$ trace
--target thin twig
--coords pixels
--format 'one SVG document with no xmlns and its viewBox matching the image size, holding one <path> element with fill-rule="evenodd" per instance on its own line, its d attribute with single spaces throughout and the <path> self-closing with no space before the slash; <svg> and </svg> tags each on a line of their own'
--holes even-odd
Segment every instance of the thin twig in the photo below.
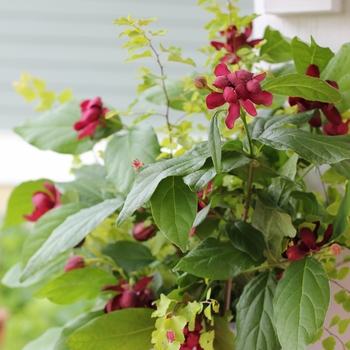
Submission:
<svg viewBox="0 0 350 350">
<path fill-rule="evenodd" d="M 329 334 L 335 338 L 342 344 L 343 350 L 346 350 L 345 346 L 342 340 L 335 334 L 328 329 L 329 328 L 323 327 L 323 329 L 329 333 Z"/>
<path fill-rule="evenodd" d="M 346 288 L 336 281 L 332 279 L 330 279 L 330 282 L 334 283 L 336 285 L 347 292 L 348 293 L 350 294 L 350 290 Z"/>
</svg>

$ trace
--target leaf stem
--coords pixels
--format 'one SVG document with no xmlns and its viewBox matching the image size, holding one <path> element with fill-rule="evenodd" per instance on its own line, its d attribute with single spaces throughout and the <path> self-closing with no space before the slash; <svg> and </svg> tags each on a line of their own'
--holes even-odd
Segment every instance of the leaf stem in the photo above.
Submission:
<svg viewBox="0 0 350 350">
<path fill-rule="evenodd" d="M 248 125 L 246 119 L 246 113 L 241 107 L 241 114 L 240 116 L 242 121 L 244 125 L 245 132 L 247 137 L 249 146 L 250 154 L 252 157 L 256 157 L 254 155 L 254 150 L 250 133 L 248 127 Z"/>
</svg>

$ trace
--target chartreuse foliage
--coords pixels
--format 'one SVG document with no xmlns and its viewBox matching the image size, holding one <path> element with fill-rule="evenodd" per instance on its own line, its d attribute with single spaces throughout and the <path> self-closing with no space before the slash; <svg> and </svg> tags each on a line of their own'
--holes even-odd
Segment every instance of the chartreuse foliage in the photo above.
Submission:
<svg viewBox="0 0 350 350">
<path fill-rule="evenodd" d="M 59 328 L 52 328 L 24 349 L 80 350 L 93 349 L 177 350 L 192 340 L 205 350 L 262 349 L 301 350 L 322 337 L 322 327 L 330 300 L 329 280 L 339 287 L 350 271 L 346 265 L 350 258 L 338 263 L 333 255 L 350 246 L 349 214 L 350 210 L 350 162 L 349 133 L 331 136 L 307 123 L 318 115 L 319 110 L 300 111 L 300 106 L 285 107 L 286 97 L 294 97 L 316 103 L 317 109 L 337 107 L 346 121 L 350 105 L 349 44 L 343 45 L 337 54 L 319 46 L 312 37 L 310 45 L 295 37 L 290 40 L 272 28 L 266 28 L 263 41 L 249 47 L 248 28 L 255 15 L 239 17 L 237 8 L 228 2 L 227 12 L 217 0 L 199 0 L 216 17 L 206 25 L 209 37 L 226 44 L 218 53 L 212 46 L 201 50 L 209 55 L 208 67 L 216 67 L 227 52 L 226 33 L 237 30 L 237 37 L 245 38 L 247 45 L 228 53 L 238 58 L 229 71 L 246 68 L 257 74 L 255 62 L 288 63 L 269 72 L 261 87 L 274 95 L 274 104 L 254 118 L 244 114 L 231 131 L 226 129 L 227 104 L 210 114 L 205 101 L 210 90 L 220 94 L 222 90 L 211 85 L 216 77 L 212 69 L 202 73 L 203 90 L 195 90 L 192 80 L 197 72 L 182 78 L 168 79 L 165 67 L 169 63 L 179 63 L 195 66 L 195 61 L 182 55 L 181 48 L 154 43 L 167 32 L 147 29 L 157 19 L 136 19 L 131 16 L 118 18 L 115 23 L 124 28 L 120 36 L 126 39 L 127 61 L 152 58 L 158 65 L 158 73 L 146 67 L 139 68 L 141 82 L 137 89 L 138 98 L 127 111 L 112 110 L 100 119 L 95 134 L 78 139 L 74 124 L 82 119 L 80 102 L 71 99 L 68 90 L 58 97 L 59 107 L 53 108 L 56 97 L 47 90 L 43 81 L 24 75 L 16 88 L 28 101 L 38 97 L 44 114 L 17 127 L 15 131 L 36 148 L 74 155 L 73 181 L 54 184 L 61 194 L 59 207 L 50 210 L 29 227 L 20 262 L 13 266 L 3 278 L 3 284 L 13 287 L 25 287 L 41 281 L 33 295 L 60 304 L 71 304 L 81 300 L 93 300 L 95 311 L 84 314 Z M 38 200 L 31 203 L 34 192 L 45 191 L 42 180 L 25 182 L 16 188 L 10 198 L 4 228 L 25 222 L 23 215 L 32 213 Z M 106 149 L 96 156 L 96 164 L 84 165 L 77 155 L 91 150 L 99 140 L 106 140 Z M 160 134 L 143 120 L 155 114 L 163 115 L 165 125 Z M 335 301 L 350 312 L 350 294 L 344 288 L 335 294 Z M 348 330 L 349 321 L 335 315 L 330 323 L 341 335 Z M 80 265 L 67 272 L 62 272 L 70 255 L 80 255 Z M 313 184 L 316 177 L 327 183 L 328 189 L 310 190 L 308 176 Z M 305 74 L 311 63 L 318 66 L 322 78 L 310 77 Z M 322 338 L 324 348 L 336 348 L 339 342 L 331 336 Z M 196 130 L 188 116 L 201 113 L 204 121 Z M 137 105 L 137 117 L 126 126 L 120 117 L 132 114 Z M 230 330 L 227 323 L 233 318 L 237 325 L 237 337 Z M 331 166 L 321 177 L 315 170 L 322 164 Z M 140 114 L 139 99 L 153 106 Z M 175 109 L 183 113 L 178 121 L 173 121 L 171 112 Z M 336 80 L 340 89 L 334 88 L 323 79 Z M 333 227 L 329 240 L 323 237 L 332 223 Z M 321 113 L 321 120 L 324 125 L 329 122 Z"/>
</svg>

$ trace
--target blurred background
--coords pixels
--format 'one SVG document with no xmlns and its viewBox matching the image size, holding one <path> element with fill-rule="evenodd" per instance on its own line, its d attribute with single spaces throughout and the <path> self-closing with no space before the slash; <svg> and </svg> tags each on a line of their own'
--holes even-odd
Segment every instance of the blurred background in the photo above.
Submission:
<svg viewBox="0 0 350 350">
<path fill-rule="evenodd" d="M 137 69 L 140 65 L 151 66 L 153 61 L 135 61 L 125 64 L 126 52 L 120 48 L 126 41 L 118 36 L 122 29 L 113 24 L 114 19 L 130 14 L 136 18 L 158 17 L 158 21 L 152 24 L 152 30 L 169 29 L 168 33 L 161 41 L 167 45 L 182 47 L 184 58 L 191 57 L 195 62 L 200 73 L 206 57 L 197 50 L 207 43 L 204 25 L 213 18 L 210 13 L 198 8 L 196 0 L 179 0 L 175 1 L 153 0 L 144 1 L 138 0 L 59 0 L 0 0 L 0 195 L 0 226 L 5 214 L 6 203 L 13 188 L 24 181 L 48 178 L 54 181 L 65 181 L 70 179 L 69 169 L 72 162 L 72 156 L 56 154 L 50 151 L 40 151 L 26 143 L 11 130 L 25 120 L 39 115 L 33 109 L 33 104 L 26 104 L 13 88 L 11 83 L 18 81 L 23 71 L 47 82 L 47 89 L 60 92 L 69 87 L 77 99 L 88 99 L 98 96 L 102 97 L 104 102 L 116 109 L 126 109 L 135 98 Z M 280 30 L 288 37 L 298 36 L 307 42 L 311 33 L 319 45 L 328 46 L 335 51 L 350 38 L 349 0 L 321 0 L 311 9 L 304 0 L 255 0 L 240 0 L 236 5 L 241 8 L 241 15 L 256 13 L 264 14 L 255 21 L 253 38 L 262 37 L 264 28 L 268 25 Z M 61 325 L 80 312 L 85 305 L 80 304 L 64 307 L 58 307 L 44 300 L 32 299 L 31 294 L 37 289 L 10 289 L 0 284 L 0 350 L 19 350 L 28 342 L 43 333 L 47 328 Z M 0 231 L 0 279 L 14 263 L 20 260 L 20 249 L 25 237 L 19 228 Z M 177 78 L 193 71 L 193 66 L 173 63 L 166 68 L 168 76 Z M 1 346 L 1 318 L 5 319 L 3 344 Z"/>
</svg>

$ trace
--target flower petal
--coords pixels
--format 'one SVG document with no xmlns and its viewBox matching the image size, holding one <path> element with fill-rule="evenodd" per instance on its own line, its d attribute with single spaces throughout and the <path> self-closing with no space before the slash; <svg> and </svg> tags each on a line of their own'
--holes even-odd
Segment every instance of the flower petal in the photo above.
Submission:
<svg viewBox="0 0 350 350">
<path fill-rule="evenodd" d="M 227 75 L 231 73 L 226 64 L 224 63 L 219 63 L 221 64 L 217 65 L 214 71 L 214 73 L 218 78 L 218 76 Z"/>
<path fill-rule="evenodd" d="M 255 107 L 253 103 L 248 99 L 246 100 L 240 100 L 240 102 L 242 106 L 247 112 L 248 114 L 252 116 L 256 116 L 257 114 L 257 112 Z"/>
<path fill-rule="evenodd" d="M 273 98 L 273 94 L 265 90 L 261 91 L 263 92 L 257 93 L 250 93 L 249 98 L 253 103 L 257 104 L 261 104 L 265 106 L 269 106 L 272 104 Z"/>
<path fill-rule="evenodd" d="M 248 81 L 246 85 L 246 89 L 251 93 L 258 93 L 262 92 L 262 89 L 260 83 L 257 79 L 253 79 L 249 81 Z"/>
<path fill-rule="evenodd" d="M 263 73 L 255 76 L 253 76 L 252 80 L 256 80 L 256 81 L 260 82 L 264 80 L 266 76 L 266 72 Z"/>
<path fill-rule="evenodd" d="M 231 87 L 227 87 L 224 89 L 223 96 L 226 102 L 231 103 L 236 103 L 238 102 L 238 98 L 236 93 Z"/>
<path fill-rule="evenodd" d="M 236 85 L 235 89 L 239 98 L 243 99 L 244 100 L 248 99 L 250 95 L 250 92 L 247 90 L 246 85 L 245 83 L 241 83 L 237 85 Z"/>
<path fill-rule="evenodd" d="M 98 125 L 98 120 L 97 122 L 93 122 L 91 123 L 83 129 L 83 131 L 78 135 L 78 139 L 80 139 L 88 135 L 92 138 L 95 131 Z"/>
<path fill-rule="evenodd" d="M 287 248 L 286 253 L 288 260 L 295 261 L 293 260 L 298 260 L 303 258 L 306 256 L 307 252 L 303 251 L 301 251 L 297 245 L 295 245 Z"/>
<path fill-rule="evenodd" d="M 215 87 L 223 90 L 224 88 L 228 86 L 229 82 L 227 76 L 225 75 L 223 76 L 218 76 L 214 81 L 212 85 L 215 86 Z"/>
<path fill-rule="evenodd" d="M 316 237 L 314 232 L 312 232 L 310 228 L 305 227 L 300 230 L 300 235 L 303 242 L 307 247 L 310 251 L 311 250 L 315 249 L 316 245 Z"/>
<path fill-rule="evenodd" d="M 211 41 L 210 43 L 215 49 L 219 51 L 219 50 L 225 46 L 224 43 L 216 41 Z"/>
<path fill-rule="evenodd" d="M 334 124 L 335 125 L 340 125 L 342 122 L 342 118 L 339 112 L 335 106 L 331 104 L 325 104 L 321 109 L 323 113 L 330 123 Z"/>
<path fill-rule="evenodd" d="M 228 110 L 228 114 L 226 118 L 225 123 L 228 128 L 228 129 L 232 129 L 234 126 L 235 121 L 240 117 L 240 107 L 239 103 L 231 103 Z"/>
<path fill-rule="evenodd" d="M 223 96 L 223 93 L 215 92 L 211 92 L 206 98 L 206 104 L 208 108 L 209 109 L 213 109 L 222 105 L 226 102 Z"/>
<path fill-rule="evenodd" d="M 151 277 L 146 277 L 142 278 L 139 282 L 135 283 L 135 284 L 132 289 L 136 292 L 140 292 L 146 288 L 148 284 L 152 281 L 153 277 L 154 276 L 149 276 Z"/>
</svg>

